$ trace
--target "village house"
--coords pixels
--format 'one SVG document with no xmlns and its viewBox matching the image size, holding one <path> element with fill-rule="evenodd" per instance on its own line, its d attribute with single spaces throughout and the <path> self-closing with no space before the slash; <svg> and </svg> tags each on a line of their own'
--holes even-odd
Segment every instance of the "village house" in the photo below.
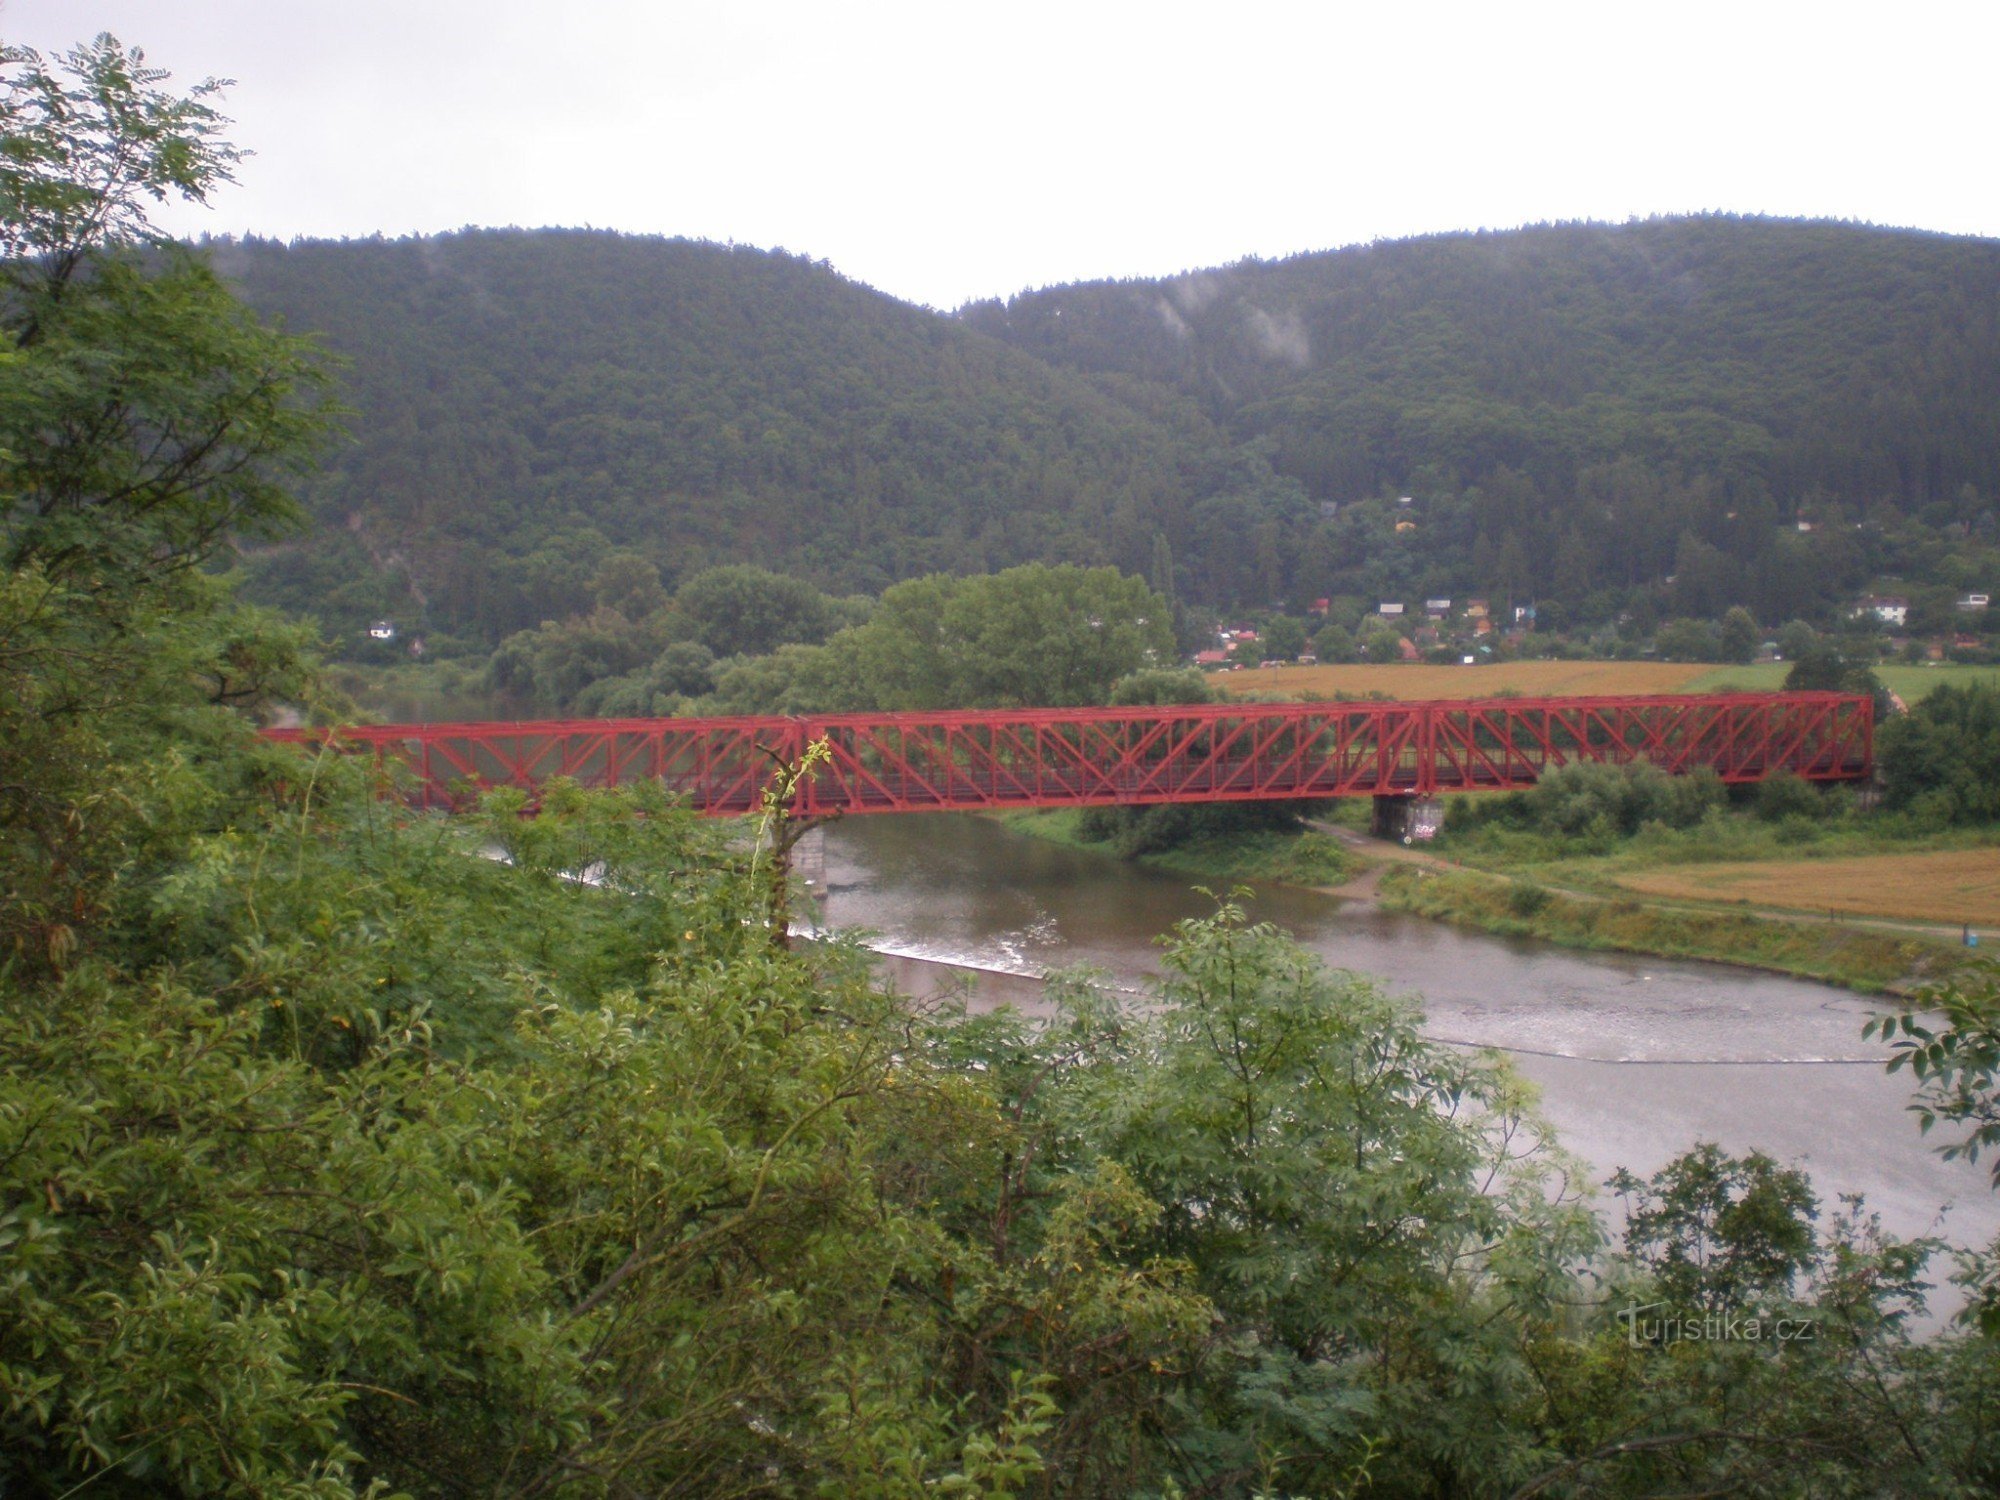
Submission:
<svg viewBox="0 0 2000 1500">
<path fill-rule="evenodd" d="M 1862 597 L 1849 611 L 1849 617 L 1858 619 L 1872 613 L 1879 622 L 1900 628 L 1907 624 L 1909 604 L 1905 597 L 1889 595 L 1868 595 Z"/>
</svg>

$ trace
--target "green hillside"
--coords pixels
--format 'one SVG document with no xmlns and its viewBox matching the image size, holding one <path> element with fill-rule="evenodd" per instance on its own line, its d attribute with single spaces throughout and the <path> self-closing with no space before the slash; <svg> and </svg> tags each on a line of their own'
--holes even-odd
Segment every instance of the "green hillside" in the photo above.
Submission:
<svg viewBox="0 0 2000 1500">
<path fill-rule="evenodd" d="M 1117 564 L 1213 608 L 1470 594 L 1543 605 L 1545 621 L 1714 616 L 1743 603 L 1763 622 L 1832 618 L 1855 591 L 1894 578 L 1913 590 L 1993 587 L 1993 501 L 2000 492 L 2000 243 L 1835 224 L 1707 217 L 1435 237 L 1138 281 L 1061 286 L 944 315 L 906 305 L 783 252 L 585 232 L 471 231 L 429 240 L 216 244 L 210 254 L 256 306 L 346 355 L 353 435 L 310 495 L 320 535 L 251 559 L 253 590 L 346 629 L 379 612 L 484 641 L 585 606 L 585 581 L 606 549 L 636 546 L 674 581 L 715 562 L 754 561 L 847 593 L 934 571 L 981 572 L 1031 560 Z"/>
<path fill-rule="evenodd" d="M 1477 591 L 1584 602 L 1594 593 L 1681 579 L 1677 613 L 1710 614 L 1741 601 L 1767 619 L 1815 612 L 1880 568 L 1932 578 L 1940 560 L 1916 538 L 1880 539 L 1913 518 L 1934 530 L 1987 518 L 2000 483 L 2000 243 L 1856 226 L 1718 217 L 1435 237 L 1234 266 L 1162 280 L 1068 285 L 964 309 L 965 322 L 1050 362 L 1119 382 L 1145 381 L 1191 397 L 1238 442 L 1259 440 L 1314 505 L 1409 493 L 1416 500 L 1416 533 L 1391 547 L 1381 513 L 1364 507 L 1299 550 L 1299 585 Z"/>
<path fill-rule="evenodd" d="M 980 572 L 1039 557 L 1143 566 L 1157 529 L 1187 504 L 1179 440 L 1160 423 L 948 318 L 896 302 L 802 258 L 739 247 L 577 232 L 472 231 L 430 240 L 217 244 L 210 255 L 255 306 L 345 355 L 352 435 L 310 497 L 323 536 L 253 561 L 259 591 L 339 620 L 419 604 L 436 627 L 488 638 L 574 608 L 597 555 L 614 544 L 645 550 L 672 580 L 719 561 L 752 560 L 793 571 L 833 591 L 869 591 L 922 572 Z M 396 597 L 405 576 L 417 598 Z"/>
</svg>

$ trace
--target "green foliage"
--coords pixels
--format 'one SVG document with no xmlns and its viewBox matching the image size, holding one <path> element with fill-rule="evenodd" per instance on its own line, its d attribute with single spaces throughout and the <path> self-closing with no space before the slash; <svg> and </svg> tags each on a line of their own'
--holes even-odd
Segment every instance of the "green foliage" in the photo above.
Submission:
<svg viewBox="0 0 2000 1500">
<path fill-rule="evenodd" d="M 1699 1266 L 1696 1295 L 1787 1290 L 1838 1333 L 1805 1357 L 1628 1347 L 1582 1292 L 1602 1238 L 1525 1086 L 1500 1063 L 1426 1040 L 1415 1011 L 1224 906 L 1172 934 L 1155 1003 L 1124 1010 L 1072 977 L 1053 982 L 1051 1022 L 927 1013 L 878 988 L 855 949 L 773 945 L 762 845 L 640 789 L 496 794 L 463 822 L 413 816 L 366 760 L 258 739 L 255 714 L 317 705 L 307 632 L 237 603 L 201 562 L 284 511 L 284 493 L 202 456 L 233 453 L 262 475 L 298 462 L 318 426 L 305 354 L 190 287 L 170 258 L 132 261 L 103 239 L 79 245 L 55 333 L 9 324 L 12 432 L 0 493 L 41 497 L 9 512 L 0 619 L 0 1489 L 55 1496 L 719 1495 L 1470 1494 L 1517 1488 L 1594 1492 L 1976 1493 L 1993 1487 L 1994 1345 L 1968 1335 L 1914 1350 L 1901 1333 L 1927 1253 L 1850 1220 L 1808 1253 L 1786 1237 L 1804 1184 L 1736 1164 L 1659 1179 L 1638 1248 L 1661 1277 Z M 1187 692 L 1146 669 L 1169 627 L 1154 593 L 1107 570 L 1029 569 L 980 581 L 921 580 L 846 633 L 868 646 L 851 681 L 1038 701 Z M 649 560 L 580 533 L 548 552 L 596 607 L 521 643 L 509 669 L 611 697 L 711 670 L 706 647 L 677 635 Z M 89 54 L 77 118 L 130 132 L 136 183 L 201 192 L 230 157 L 109 41 Z M 188 413 L 263 357 L 290 385 L 209 414 L 221 427 L 172 479 L 145 479 L 157 441 L 119 412 L 115 365 L 130 353 L 144 410 Z M 64 129 L 38 62 L 18 55 L 0 163 L 55 170 Z M 8 231 L 51 268 L 38 224 L 76 224 L 75 198 L 9 177 Z M 794 642 L 770 656 L 773 691 L 828 691 L 855 662 Z M 1919 1065 L 1979 1122 L 1992 1066 L 1954 1042 Z M 142 236 L 115 194 L 92 223 Z M 100 420 L 42 430 L 20 414 L 63 410 Z M 744 683 L 743 662 L 714 669 L 720 694 Z"/>
<path fill-rule="evenodd" d="M 1678 618 L 1663 625 L 1655 636 L 1656 649 L 1662 658 L 1672 661 L 1711 661 L 1723 659 L 1721 642 L 1716 627 L 1706 621 Z"/>
<path fill-rule="evenodd" d="M 1874 698 L 1877 723 L 1888 721 L 1893 706 L 1883 682 L 1861 661 L 1854 661 L 1836 642 L 1822 639 L 1812 642 L 1803 653 L 1796 657 L 1783 682 L 1784 691 L 1818 691 L 1869 694 Z"/>
<path fill-rule="evenodd" d="M 669 619 L 661 613 L 637 620 L 602 605 L 588 616 L 577 616 L 510 636 L 491 656 L 486 675 L 487 684 L 502 696 L 546 710 L 567 710 L 579 704 L 587 692 L 651 699 L 653 693 L 679 691 L 670 685 L 699 673 L 684 651 L 667 661 Z"/>
<path fill-rule="evenodd" d="M 1822 793 L 1815 785 L 1785 770 L 1770 776 L 1756 785 L 1751 799 L 1755 815 L 1766 823 L 1781 823 L 1790 818 L 1817 820 L 1825 818 L 1839 806 L 1836 802 Z"/>
<path fill-rule="evenodd" d="M 1976 1159 L 2000 1146 L 2000 961 L 1979 958 L 1951 979 L 1922 986 L 1901 1010 L 1871 1022 L 1866 1031 L 1891 1043 L 1894 1053 L 1887 1065 L 1892 1073 L 1907 1067 L 1921 1089 L 1912 1109 L 1926 1134 L 1940 1121 L 1972 1127 L 1963 1139 L 1939 1148 L 1949 1158 Z M 1992 1178 L 2000 1190 L 2000 1157 L 1996 1157 Z"/>
<path fill-rule="evenodd" d="M 1749 1310 L 1774 1298 L 1787 1297 L 1819 1248 L 1811 1225 L 1819 1210 L 1805 1175 L 1756 1152 L 1738 1160 L 1711 1143 L 1699 1143 L 1646 1181 L 1622 1171 L 1610 1183 L 1627 1201 L 1626 1247 L 1672 1306 L 1712 1312 Z"/>
<path fill-rule="evenodd" d="M 1985 824 L 2000 819 L 2000 690 L 1988 685 L 1946 686 L 1937 689 L 1908 711 L 1884 723 L 1879 736 L 1879 757 L 1886 806 L 1909 810 L 1933 824 Z"/>
<path fill-rule="evenodd" d="M 1206 674 L 1198 670 L 1183 668 L 1149 667 L 1123 676 L 1113 683 L 1106 701 L 1113 706 L 1172 706 L 1202 704 L 1219 700 L 1219 695 Z"/>
<path fill-rule="evenodd" d="M 1140 580 L 1111 570 L 1033 564 L 996 574 L 959 579 L 937 574 L 887 589 L 868 623 L 841 632 L 829 642 L 814 683 L 822 708 L 908 709 L 950 707 L 1071 706 L 1104 702 L 1120 678 L 1173 659 L 1173 635 L 1165 604 Z"/>
<path fill-rule="evenodd" d="M 674 601 L 688 632 L 717 656 L 764 655 L 787 643 L 816 644 L 833 630 L 836 618 L 829 602 L 816 590 L 798 580 L 755 567 L 731 566 L 712 568 L 696 574 L 681 584 Z"/>
<path fill-rule="evenodd" d="M 1267 658 L 1291 661 L 1305 651 L 1307 644 L 1307 634 L 1303 624 L 1289 616 L 1278 616 L 1270 621 L 1261 632 L 1261 644 Z"/>
<path fill-rule="evenodd" d="M 1342 664 L 1354 661 L 1358 655 L 1353 633 L 1344 626 L 1337 624 L 1328 624 L 1315 635 L 1312 642 L 1313 650 L 1319 662 L 1329 664 Z"/>
<path fill-rule="evenodd" d="M 1650 823 L 1672 828 L 1691 828 L 1726 803 L 1726 789 L 1714 774 L 1705 770 L 1674 777 L 1641 760 L 1617 764 L 1582 760 L 1553 770 L 1525 793 L 1467 803 L 1457 818 L 1446 822 L 1447 832 L 1470 832 L 1494 824 L 1537 831 L 1599 849 L 1615 839 L 1633 836 Z"/>
<path fill-rule="evenodd" d="M 1724 615 L 1717 633 L 1717 659 L 1728 663 L 1747 663 L 1755 659 L 1760 640 L 1760 633 L 1756 621 L 1749 611 L 1739 606 L 1734 606 Z"/>
<path fill-rule="evenodd" d="M 322 380 L 308 347 L 264 329 L 240 309 L 207 267 L 144 228 L 147 201 L 174 194 L 197 197 L 237 156 L 217 139 L 209 85 L 183 101 L 152 87 L 164 76 L 105 36 L 50 65 L 29 49 L 0 50 L 5 76 L 0 122 L 6 144 L 0 179 L 0 345 L 11 357 L 0 395 L 0 452 L 7 454 L 7 482 L 0 490 L 0 560 L 13 573 L 32 568 L 52 585 L 76 585 L 108 619 L 225 549 L 234 535 L 284 530 L 300 516 L 280 480 L 327 425 L 313 402 Z"/>
<path fill-rule="evenodd" d="M 845 594 L 939 572 L 993 572 L 1030 561 L 1111 564 L 1141 574 L 1187 490 L 1184 456 L 1212 442 L 1206 422 L 1190 412 L 1149 412 L 935 313 L 897 303 L 805 257 L 718 244 L 580 231 L 469 230 L 428 239 L 210 243 L 207 257 L 262 312 L 315 332 L 355 363 L 347 388 L 358 442 L 336 454 L 308 498 L 323 532 L 358 538 L 370 574 L 407 568 L 423 597 L 426 628 L 489 642 L 592 607 L 591 578 L 601 556 L 624 549 L 648 557 L 675 588 L 711 566 L 739 564 L 775 570 Z M 286 577 L 275 554 L 260 567 L 256 597 L 335 618 L 323 592 L 339 578 Z M 720 657 L 769 647 L 718 634 L 698 636 Z M 594 535 L 596 557 L 573 540 Z"/>
</svg>

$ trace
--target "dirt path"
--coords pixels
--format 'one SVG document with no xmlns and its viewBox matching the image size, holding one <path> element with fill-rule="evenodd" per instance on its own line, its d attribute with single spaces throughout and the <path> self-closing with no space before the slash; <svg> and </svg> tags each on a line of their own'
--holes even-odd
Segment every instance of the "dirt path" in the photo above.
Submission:
<svg viewBox="0 0 2000 1500">
<path fill-rule="evenodd" d="M 1466 868 L 1425 851 L 1393 842 L 1374 838 L 1336 824 L 1308 819 L 1305 825 L 1312 830 L 1333 838 L 1370 862 L 1359 875 L 1341 885 L 1319 888 L 1345 899 L 1374 900 L 1382 877 L 1390 866 L 1400 864 L 1442 872 L 1458 871 Z"/>
</svg>

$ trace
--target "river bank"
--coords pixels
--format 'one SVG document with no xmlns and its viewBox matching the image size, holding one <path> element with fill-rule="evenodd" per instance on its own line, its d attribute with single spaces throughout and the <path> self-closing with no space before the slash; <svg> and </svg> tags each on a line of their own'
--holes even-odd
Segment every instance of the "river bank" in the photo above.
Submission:
<svg viewBox="0 0 2000 1500">
<path fill-rule="evenodd" d="M 1266 881 L 1318 890 L 1343 887 L 1362 873 L 1367 863 L 1340 839 L 1315 830 L 1287 831 L 1263 829 L 1199 836 L 1167 849 L 1140 854 L 1133 862 L 1150 869 L 1197 878 L 1218 889 L 1239 881 Z M 1083 814 L 1077 810 L 1062 810 L 1002 814 L 997 821 L 1012 831 L 1064 847 L 1102 854 L 1111 852 L 1104 843 L 1083 837 L 1079 825 Z"/>
<path fill-rule="evenodd" d="M 1347 829 L 1325 825 L 1293 832 L 1262 830 L 1201 838 L 1136 859 L 1148 868 L 1197 878 L 1211 885 L 1269 882 L 1373 901 L 1390 910 L 1509 937 L 1531 939 L 1581 951 L 1609 951 L 1728 963 L 1829 983 L 1867 993 L 1899 993 L 1958 968 L 1967 954 L 1939 936 L 1853 920 L 1730 910 L 1704 910 L 1620 890 L 1603 893 L 1557 886 L 1525 874 L 1477 869 L 1432 853 L 1371 841 Z M 1013 832 L 1069 848 L 1105 853 L 1105 845 L 1079 837 L 1075 811 L 1004 815 L 999 821 Z"/>
<path fill-rule="evenodd" d="M 1897 993 L 1949 973 L 1964 960 L 1960 951 L 1934 938 L 1833 921 L 1690 909 L 1628 897 L 1601 897 L 1553 889 L 1534 881 L 1449 866 L 1433 869 L 1404 864 L 1383 873 L 1376 896 L 1385 908 L 1510 937 L 1528 938 L 1586 951 L 1617 951 L 1736 964 L 1816 980 L 1867 993 Z"/>
</svg>

